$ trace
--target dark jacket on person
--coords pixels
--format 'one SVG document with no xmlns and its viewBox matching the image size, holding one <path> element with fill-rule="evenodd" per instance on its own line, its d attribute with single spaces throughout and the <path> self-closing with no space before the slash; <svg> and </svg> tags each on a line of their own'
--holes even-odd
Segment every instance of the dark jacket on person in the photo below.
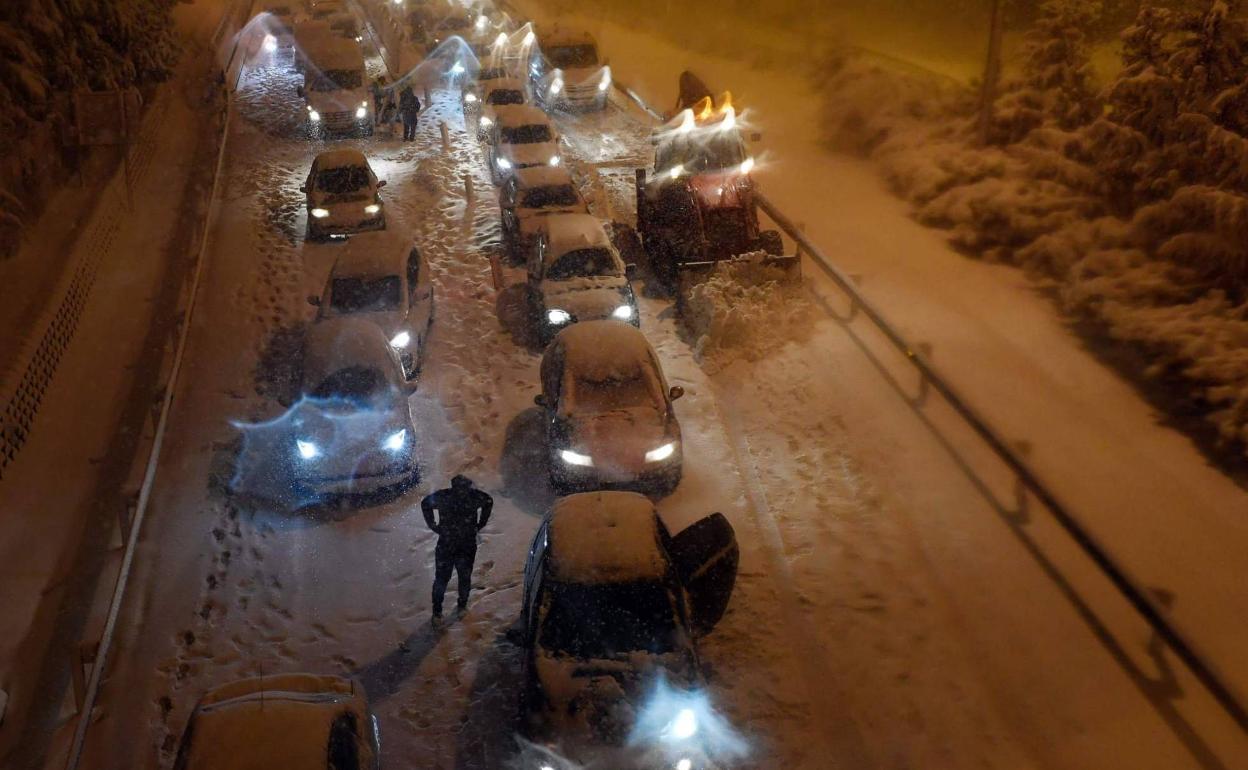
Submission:
<svg viewBox="0 0 1248 770">
<path fill-rule="evenodd" d="M 416 95 L 410 88 L 406 88 L 401 92 L 399 103 L 399 110 L 405 122 L 415 122 L 422 105 Z"/>
<path fill-rule="evenodd" d="M 477 532 L 486 526 L 491 515 L 493 499 L 486 493 L 467 484 L 435 491 L 421 500 L 422 513 L 430 529 L 439 535 L 438 550 L 462 551 L 475 550 Z"/>
</svg>

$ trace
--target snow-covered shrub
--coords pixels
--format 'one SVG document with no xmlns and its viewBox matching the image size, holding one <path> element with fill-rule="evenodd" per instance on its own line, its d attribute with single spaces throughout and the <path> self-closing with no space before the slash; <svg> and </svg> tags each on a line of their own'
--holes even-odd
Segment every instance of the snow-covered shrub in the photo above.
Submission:
<svg viewBox="0 0 1248 770">
<path fill-rule="evenodd" d="M 685 300 L 684 316 L 688 332 L 694 340 L 695 354 L 708 364 L 723 364 L 732 359 L 759 360 L 789 340 L 803 336 L 811 320 L 811 309 L 799 282 L 787 281 L 784 269 L 764 264 L 765 253 L 744 255 L 744 260 L 719 263 L 705 280 L 694 285 Z"/>
</svg>

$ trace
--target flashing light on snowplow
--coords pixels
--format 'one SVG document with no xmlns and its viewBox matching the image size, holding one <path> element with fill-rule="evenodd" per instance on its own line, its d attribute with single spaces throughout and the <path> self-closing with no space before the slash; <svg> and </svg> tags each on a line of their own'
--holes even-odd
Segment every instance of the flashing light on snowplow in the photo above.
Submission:
<svg viewBox="0 0 1248 770">
<path fill-rule="evenodd" d="M 687 108 L 681 112 L 681 122 L 678 128 L 679 131 L 684 132 L 692 131 L 695 126 L 696 121 L 692 110 Z"/>
<path fill-rule="evenodd" d="M 671 168 L 667 173 L 671 179 L 676 179 L 684 173 L 684 168 L 683 164 L 678 164 Z"/>
</svg>

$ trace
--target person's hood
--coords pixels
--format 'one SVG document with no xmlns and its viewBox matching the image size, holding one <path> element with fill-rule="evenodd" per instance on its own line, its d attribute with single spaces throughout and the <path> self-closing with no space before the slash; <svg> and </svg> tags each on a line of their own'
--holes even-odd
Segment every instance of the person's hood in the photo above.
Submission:
<svg viewBox="0 0 1248 770">
<path fill-rule="evenodd" d="M 608 276 L 606 277 L 576 278 L 563 281 L 546 280 L 541 283 L 541 291 L 545 309 L 559 308 L 568 312 L 578 321 L 584 321 L 610 318 L 615 309 L 624 304 L 633 304 L 627 278 L 623 276 Z"/>
<path fill-rule="evenodd" d="M 639 406 L 586 415 L 569 415 L 569 448 L 591 457 L 597 474 L 610 481 L 629 482 L 648 471 L 650 465 L 645 458 L 646 453 L 656 449 L 673 440 L 668 430 L 666 415 L 654 406 Z"/>
<path fill-rule="evenodd" d="M 333 112 L 354 111 L 363 104 L 370 107 L 372 103 L 371 96 L 366 88 L 325 91 L 305 90 L 305 99 L 307 104 L 323 116 Z"/>
<path fill-rule="evenodd" d="M 518 144 L 501 143 L 498 148 L 498 153 L 509 160 L 518 167 L 548 164 L 551 158 L 559 155 L 558 148 L 554 142 L 540 142 L 536 143 Z"/>
</svg>

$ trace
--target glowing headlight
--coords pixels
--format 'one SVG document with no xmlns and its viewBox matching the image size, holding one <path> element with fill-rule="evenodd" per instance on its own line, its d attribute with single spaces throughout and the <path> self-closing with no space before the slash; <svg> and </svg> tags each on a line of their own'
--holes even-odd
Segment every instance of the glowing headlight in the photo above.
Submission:
<svg viewBox="0 0 1248 770">
<path fill-rule="evenodd" d="M 264 39 L 263 45 L 265 52 L 274 52 L 277 48 L 277 39 L 272 35 L 266 35 Z"/>
<path fill-rule="evenodd" d="M 362 36 L 358 35 L 355 38 L 355 40 L 358 44 L 358 42 L 362 42 Z"/>
<path fill-rule="evenodd" d="M 611 84 L 611 80 L 609 76 L 603 80 L 599 83 L 598 90 L 601 92 L 605 92 L 609 89 Z"/>
<path fill-rule="evenodd" d="M 406 331 L 402 331 L 393 336 L 389 342 L 389 344 L 394 348 L 406 348 L 410 343 L 411 339 L 410 334 Z"/>
<path fill-rule="evenodd" d="M 315 458 L 320 455 L 320 449 L 314 442 L 302 440 L 296 440 L 297 449 L 301 457 L 305 460 L 310 460 Z"/>
<path fill-rule="evenodd" d="M 593 467 L 593 461 L 591 456 L 583 454 L 570 450 L 560 450 L 560 457 L 565 463 L 576 466 L 589 467 Z"/>
<path fill-rule="evenodd" d="M 475 26 L 478 31 L 484 30 L 488 23 L 488 18 L 483 14 L 478 16 L 475 22 Z"/>
<path fill-rule="evenodd" d="M 675 179 L 682 175 L 684 172 L 683 164 L 678 164 L 671 168 L 668 172 L 670 178 Z"/>
<path fill-rule="evenodd" d="M 554 167 L 559 166 L 561 162 L 561 158 L 556 155 L 550 158 L 548 162 L 550 166 Z"/>
<path fill-rule="evenodd" d="M 472 93 L 466 93 L 464 96 L 464 101 L 467 103 L 474 103 L 478 100 L 476 95 Z"/>
<path fill-rule="evenodd" d="M 362 119 L 366 117 L 367 113 L 367 109 L 365 106 L 361 106 L 356 109 L 355 114 L 356 119 Z"/>
<path fill-rule="evenodd" d="M 406 445 L 407 433 L 406 429 L 400 429 L 387 436 L 382 443 L 384 449 L 394 452 L 400 451 Z"/>
<path fill-rule="evenodd" d="M 314 208 L 309 212 L 313 217 L 319 219 L 323 218 L 328 217 L 330 212 L 326 209 L 322 208 Z"/>
<path fill-rule="evenodd" d="M 743 174 L 749 174 L 754 167 L 755 161 L 753 157 L 749 157 L 744 161 L 743 161 L 740 167 L 740 172 Z"/>
<path fill-rule="evenodd" d="M 675 765 L 676 770 L 691 770 L 692 766 L 691 760 L 687 758 L 681 758 Z"/>
<path fill-rule="evenodd" d="M 309 108 L 309 117 L 310 121 L 315 122 L 319 122 L 320 118 L 319 112 L 314 109 Z"/>
<path fill-rule="evenodd" d="M 488 128 L 492 126 L 493 122 L 489 117 L 483 116 L 479 119 L 479 124 L 481 128 Z"/>
<path fill-rule="evenodd" d="M 505 170 L 512 168 L 512 163 L 508 159 L 501 157 L 496 159 L 498 167 Z"/>
<path fill-rule="evenodd" d="M 612 316 L 617 319 L 629 321 L 633 315 L 633 308 L 629 305 L 620 305 L 612 312 Z"/>
<path fill-rule="evenodd" d="M 465 72 L 465 68 L 462 63 L 457 61 L 451 68 L 450 72 L 455 75 L 463 74 Z"/>
<path fill-rule="evenodd" d="M 493 46 L 500 46 L 506 44 L 508 41 L 508 35 L 504 32 L 500 32 L 496 37 Z"/>
<path fill-rule="evenodd" d="M 681 740 L 688 739 L 697 733 L 698 727 L 696 714 L 693 709 L 685 708 L 680 710 L 675 718 L 668 727 L 668 732 L 672 738 Z"/>
<path fill-rule="evenodd" d="M 670 442 L 650 451 L 645 454 L 645 460 L 648 462 L 657 462 L 665 460 L 673 455 L 676 446 L 675 442 Z M 694 712 L 688 711 L 691 715 Z"/>
<path fill-rule="evenodd" d="M 378 214 L 381 208 L 380 204 L 374 203 L 375 204 L 370 204 L 364 207 L 364 211 L 368 214 Z"/>
<path fill-rule="evenodd" d="M 571 316 L 566 310 L 554 308 L 547 311 L 547 318 L 548 322 L 554 325 L 559 325 L 567 323 L 571 320 Z"/>
<path fill-rule="evenodd" d="M 552 95 L 557 95 L 561 90 L 563 86 L 563 82 L 562 79 L 557 78 L 552 81 L 548 92 Z"/>
</svg>

